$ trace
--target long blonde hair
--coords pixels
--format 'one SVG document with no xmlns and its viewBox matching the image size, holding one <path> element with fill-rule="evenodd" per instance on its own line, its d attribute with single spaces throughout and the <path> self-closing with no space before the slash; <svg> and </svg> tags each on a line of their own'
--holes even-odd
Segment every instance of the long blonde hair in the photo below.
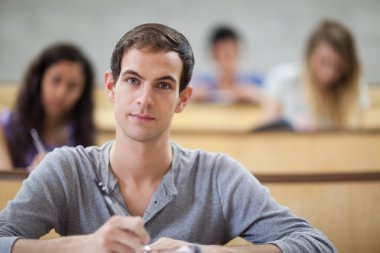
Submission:
<svg viewBox="0 0 380 253">
<path fill-rule="evenodd" d="M 329 20 L 325 20 L 318 25 L 309 38 L 306 48 L 302 80 L 306 85 L 306 93 L 311 111 L 316 121 L 317 127 L 331 127 L 335 128 L 348 127 L 357 127 L 360 122 L 360 114 L 359 91 L 360 79 L 361 71 L 356 49 L 354 38 L 348 28 L 338 22 Z M 324 91 L 319 87 L 310 67 L 310 59 L 315 49 L 322 41 L 330 46 L 339 54 L 344 64 L 343 72 L 341 78 L 333 85 Z"/>
</svg>

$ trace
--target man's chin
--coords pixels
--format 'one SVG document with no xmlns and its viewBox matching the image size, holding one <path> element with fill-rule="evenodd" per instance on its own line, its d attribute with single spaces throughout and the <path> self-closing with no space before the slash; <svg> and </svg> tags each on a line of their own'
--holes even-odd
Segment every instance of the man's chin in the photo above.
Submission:
<svg viewBox="0 0 380 253">
<path fill-rule="evenodd" d="M 136 142 L 143 143 L 150 143 L 155 141 L 158 140 L 158 137 L 154 135 L 143 133 L 138 134 L 134 133 L 135 134 L 130 134 L 128 135 L 130 139 Z"/>
</svg>

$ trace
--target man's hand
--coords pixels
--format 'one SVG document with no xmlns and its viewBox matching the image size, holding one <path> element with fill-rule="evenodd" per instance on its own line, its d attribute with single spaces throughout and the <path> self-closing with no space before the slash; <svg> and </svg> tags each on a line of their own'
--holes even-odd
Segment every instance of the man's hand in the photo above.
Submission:
<svg viewBox="0 0 380 253">
<path fill-rule="evenodd" d="M 90 253 L 106 253 L 110 252 L 117 253 L 133 253 L 138 251 L 143 248 L 143 245 L 148 244 L 150 240 L 150 237 L 147 231 L 145 230 L 142 218 L 138 217 L 131 217 L 113 216 L 102 226 L 94 233 L 89 235 L 64 237 L 48 240 L 33 240 L 21 239 L 17 240 L 13 248 L 13 253 L 43 253 L 48 252 L 63 253 L 67 252 Z"/>
<path fill-rule="evenodd" d="M 161 238 L 150 246 L 152 250 L 153 253 L 166 252 L 174 252 L 178 249 L 182 247 L 191 245 L 190 243 L 183 241 L 173 239 L 164 237 L 162 238 Z"/>
<path fill-rule="evenodd" d="M 85 244 L 85 248 L 82 252 L 86 252 L 90 253 L 97 252 L 109 252 L 122 253 L 135 252 L 143 247 L 144 244 L 148 244 L 150 240 L 149 233 L 145 230 L 143 220 L 139 217 L 129 217 L 113 216 L 101 227 L 94 233 L 88 236 L 87 240 Z"/>
</svg>

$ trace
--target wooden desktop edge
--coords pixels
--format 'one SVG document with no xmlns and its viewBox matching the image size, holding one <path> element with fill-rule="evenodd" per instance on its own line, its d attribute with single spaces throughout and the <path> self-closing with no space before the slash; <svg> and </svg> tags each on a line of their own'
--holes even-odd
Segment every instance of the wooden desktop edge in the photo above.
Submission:
<svg viewBox="0 0 380 253">
<path fill-rule="evenodd" d="M 376 135 L 380 134 L 380 128 L 374 128 L 372 129 L 357 129 L 335 130 L 326 130 L 304 131 L 299 131 L 279 130 L 257 131 L 251 130 L 247 131 L 225 130 L 211 130 L 207 129 L 203 130 L 199 129 L 194 130 L 176 129 L 172 129 L 171 132 L 172 135 L 195 135 L 193 134 L 202 135 L 208 135 L 213 136 L 223 134 L 223 135 L 238 136 L 257 135 L 255 136 L 264 135 L 281 135 L 304 136 L 331 135 Z M 97 127 L 98 134 L 115 134 L 115 128 L 107 128 Z"/>
<path fill-rule="evenodd" d="M 265 183 L 305 183 L 312 182 L 310 183 L 339 182 L 350 182 L 373 181 L 380 181 L 380 170 L 373 172 L 355 172 L 333 173 L 252 173 L 260 182 Z M 25 171 L 17 170 L 11 171 L 0 171 L 0 181 L 5 180 L 23 180 L 28 177 L 29 173 Z"/>
</svg>

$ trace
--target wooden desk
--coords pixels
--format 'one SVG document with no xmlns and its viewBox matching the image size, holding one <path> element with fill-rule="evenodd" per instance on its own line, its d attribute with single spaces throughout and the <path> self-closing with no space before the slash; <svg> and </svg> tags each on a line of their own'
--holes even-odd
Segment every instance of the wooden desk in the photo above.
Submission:
<svg viewBox="0 0 380 253">
<path fill-rule="evenodd" d="M 195 148 L 226 153 L 243 163 L 247 168 L 253 172 L 289 173 L 294 172 L 320 172 L 321 169 L 329 169 L 334 168 L 334 172 L 365 171 L 372 171 L 380 167 L 380 132 L 376 131 L 345 131 L 341 132 L 290 133 L 283 132 L 271 133 L 231 134 L 176 134 L 172 133 L 172 139 L 185 147 Z"/>
<path fill-rule="evenodd" d="M 258 106 L 254 105 L 234 105 L 202 104 L 190 103 L 182 113 L 176 114 L 175 113 L 172 124 L 171 132 L 216 132 L 245 133 L 250 131 L 261 124 L 262 112 Z M 115 129 L 115 124 L 112 104 L 107 101 L 104 91 L 97 89 L 95 95 L 97 108 L 95 113 L 95 117 L 98 129 L 102 130 L 111 131 Z M 371 106 L 366 112 L 364 116 L 363 129 L 380 129 L 380 85 L 378 86 L 371 86 L 369 94 L 370 94 Z"/>
<path fill-rule="evenodd" d="M 9 200 L 13 199 L 17 192 L 20 188 L 23 180 L 27 178 L 28 174 L 26 171 L 22 171 L 13 170 L 9 171 L 0 171 L 0 210 L 2 210 L 6 205 Z"/>
<path fill-rule="evenodd" d="M 286 206 L 297 215 L 304 218 L 310 223 L 327 235 L 337 248 L 339 252 L 351 253 L 364 252 L 375 253 L 380 252 L 380 245 L 377 240 L 380 236 L 380 200 L 380 183 L 379 176 L 377 173 L 376 179 L 369 181 L 345 181 L 335 182 L 331 181 L 327 182 L 295 182 L 289 183 L 284 181 L 280 183 L 264 183 L 270 191 L 272 196 L 281 204 Z M 237 238 L 229 243 L 233 245 L 240 245 L 246 243 L 243 239 Z"/>
<path fill-rule="evenodd" d="M 380 107 L 380 84 L 378 84 L 369 87 L 369 95 L 371 106 L 372 107 Z"/>
<path fill-rule="evenodd" d="M 364 119 L 363 128 L 366 129 L 380 129 L 380 106 L 375 106 L 370 108 L 365 112 Z M 379 103 L 380 105 L 380 100 Z"/>
<path fill-rule="evenodd" d="M 241 106 L 243 105 L 232 106 L 228 106 L 208 104 L 198 105 L 200 104 L 192 104 L 183 112 L 174 116 L 172 131 L 210 131 L 233 132 L 245 132 L 249 131 L 260 124 L 261 112 L 257 106 L 251 105 Z M 112 105 L 107 99 L 103 88 L 99 87 L 94 90 L 95 112 L 95 121 L 99 129 L 104 130 L 113 130 L 115 124 L 114 119 Z M 369 129 L 380 128 L 380 86 L 370 86 L 370 92 L 371 106 L 366 114 L 364 118 L 364 128 Z M 0 111 L 5 107 L 9 107 L 13 106 L 18 90 L 19 86 L 10 84 L 0 84 Z"/>
<path fill-rule="evenodd" d="M 380 166 L 380 131 L 343 131 L 339 132 L 323 132 L 305 133 L 283 132 L 253 133 L 234 134 L 230 133 L 172 133 L 171 139 L 184 147 L 226 153 L 238 160 L 247 168 L 254 173 L 298 173 L 296 172 L 312 173 L 327 172 L 325 173 L 344 172 L 353 172 L 358 171 L 365 172 L 376 171 Z M 114 138 L 114 132 L 102 131 L 99 136 L 98 141 L 99 144 Z"/>
<path fill-rule="evenodd" d="M 380 237 L 380 180 L 368 182 L 342 182 L 336 183 L 332 182 L 322 183 L 300 183 L 266 184 L 274 198 L 280 203 L 289 207 L 296 214 L 303 217 L 316 227 L 325 233 L 328 237 L 335 245 L 339 252 L 351 253 L 360 252 L 369 252 L 373 253 L 380 252 L 380 245 L 378 241 Z"/>
<path fill-rule="evenodd" d="M 251 131 L 262 123 L 262 112 L 260 108 L 254 105 L 244 105 L 226 106 L 207 104 L 192 104 L 181 113 L 174 115 L 171 130 L 174 132 L 211 132 L 246 133 Z M 110 131 L 115 129 L 115 124 L 114 115 L 112 107 L 98 107 L 95 113 L 95 121 L 99 130 L 103 130 Z M 364 115 L 363 129 L 380 129 L 380 107 L 372 107 Z"/>
<path fill-rule="evenodd" d="M 254 105 L 245 105 L 227 106 L 207 104 L 192 104 L 182 112 L 174 115 L 171 130 L 174 132 L 229 132 L 233 133 L 250 132 L 254 127 L 259 125 L 262 117 L 260 108 Z M 105 107 L 96 109 L 95 118 L 98 129 L 102 130 L 111 131 L 115 129 L 115 121 L 112 107 Z"/>
<path fill-rule="evenodd" d="M 256 177 L 267 186 L 273 196 L 279 203 L 289 207 L 294 213 L 308 220 L 311 224 L 325 233 L 336 246 L 340 252 L 351 253 L 358 252 L 375 253 L 380 252 L 380 245 L 377 241 L 380 235 L 380 191 L 380 172 L 372 173 L 367 172 L 365 173 L 340 173 L 334 174 L 318 173 L 311 175 L 307 173 L 283 174 L 282 175 L 267 173 L 256 174 Z M 0 209 L 4 208 L 8 200 L 13 198 L 21 185 L 21 181 L 27 176 L 27 173 L 17 173 L 13 176 L 11 172 L 6 173 L 0 172 Z M 242 240 L 237 239 L 229 243 L 234 245 L 242 243 Z M 50 232 L 49 237 L 58 236 Z"/>
</svg>

